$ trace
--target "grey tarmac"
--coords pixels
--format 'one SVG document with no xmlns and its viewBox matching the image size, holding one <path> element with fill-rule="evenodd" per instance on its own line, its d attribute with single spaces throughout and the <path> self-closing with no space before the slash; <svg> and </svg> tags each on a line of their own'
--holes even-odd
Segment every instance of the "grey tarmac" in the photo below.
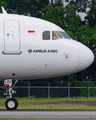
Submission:
<svg viewBox="0 0 96 120">
<path fill-rule="evenodd" d="M 84 120 L 96 120 L 96 110 L 70 110 L 66 109 L 68 110 L 62 109 L 63 110 L 49 109 L 44 109 L 46 110 L 42 109 L 36 109 L 26 110 L 28 109 L 24 110 L 18 109 L 14 111 L 2 110 L 0 110 L 0 118 L 45 118 L 54 119 L 58 119 L 63 120 L 61 119 L 66 120 L 77 120 L 77 119 L 81 120 L 79 119 Z"/>
</svg>

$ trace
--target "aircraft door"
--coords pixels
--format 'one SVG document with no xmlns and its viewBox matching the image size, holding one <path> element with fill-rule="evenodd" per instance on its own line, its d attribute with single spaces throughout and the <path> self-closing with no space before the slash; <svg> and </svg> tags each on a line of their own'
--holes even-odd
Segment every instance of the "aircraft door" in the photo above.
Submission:
<svg viewBox="0 0 96 120">
<path fill-rule="evenodd" d="M 19 22 L 20 21 L 4 21 L 4 52 L 7 53 L 19 53 L 20 51 L 20 30 L 19 25 L 20 27 Z"/>
</svg>

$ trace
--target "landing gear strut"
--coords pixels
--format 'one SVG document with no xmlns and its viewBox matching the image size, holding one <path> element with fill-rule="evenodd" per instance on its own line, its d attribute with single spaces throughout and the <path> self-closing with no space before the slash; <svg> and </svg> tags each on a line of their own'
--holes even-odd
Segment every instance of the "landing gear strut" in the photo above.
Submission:
<svg viewBox="0 0 96 120">
<path fill-rule="evenodd" d="M 6 99 L 5 106 L 8 110 L 15 110 L 18 106 L 18 101 L 16 99 L 12 98 L 12 94 L 17 92 L 13 90 L 14 87 L 18 81 L 19 80 L 15 80 L 15 82 L 13 86 L 12 85 L 12 79 L 5 79 L 4 82 L 4 88 L 6 89 L 6 93 L 3 94 L 6 95 L 7 101 Z"/>
</svg>

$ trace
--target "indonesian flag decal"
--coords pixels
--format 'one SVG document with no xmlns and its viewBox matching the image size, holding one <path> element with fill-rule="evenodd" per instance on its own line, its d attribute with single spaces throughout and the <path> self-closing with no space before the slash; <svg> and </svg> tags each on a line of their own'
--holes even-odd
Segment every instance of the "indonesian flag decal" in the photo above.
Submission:
<svg viewBox="0 0 96 120">
<path fill-rule="evenodd" d="M 28 30 L 28 34 L 34 34 L 36 32 L 33 30 Z"/>
</svg>

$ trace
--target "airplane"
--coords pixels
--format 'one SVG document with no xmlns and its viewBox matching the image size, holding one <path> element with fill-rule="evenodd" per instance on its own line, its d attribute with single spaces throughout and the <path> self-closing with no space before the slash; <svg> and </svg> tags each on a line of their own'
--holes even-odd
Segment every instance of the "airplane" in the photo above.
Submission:
<svg viewBox="0 0 96 120">
<path fill-rule="evenodd" d="M 27 80 L 47 78 L 62 76 L 67 75 L 78 72 L 90 66 L 94 60 L 94 56 L 92 51 L 87 47 L 81 43 L 77 41 L 72 39 L 63 29 L 56 25 L 50 22 L 38 18 L 20 15 L 8 14 L 2 6 L 2 12 L 0 15 L 0 80 L 4 80 L 4 88 L 6 89 L 6 93 L 3 93 L 5 94 L 7 99 L 5 103 L 5 107 L 9 110 L 13 110 L 17 109 L 18 105 L 18 101 L 16 99 L 12 98 L 12 94 L 16 92 L 13 89 L 16 84 L 19 80 Z M 14 80 L 14 85 L 13 83 Z"/>
</svg>

